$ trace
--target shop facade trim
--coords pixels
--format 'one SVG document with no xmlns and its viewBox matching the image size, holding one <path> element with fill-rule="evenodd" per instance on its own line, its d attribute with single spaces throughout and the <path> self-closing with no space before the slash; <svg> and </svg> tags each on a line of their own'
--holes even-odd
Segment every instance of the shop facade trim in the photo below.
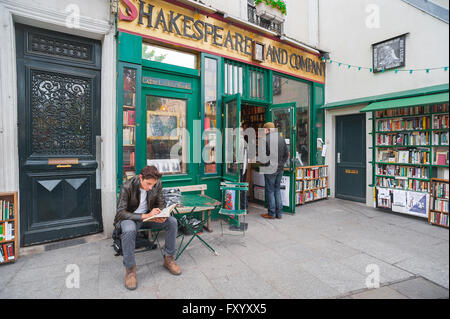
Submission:
<svg viewBox="0 0 450 319">
<path fill-rule="evenodd" d="M 449 84 L 444 84 L 422 88 L 391 93 L 373 96 L 354 99 L 347 100 L 336 102 L 328 103 L 321 107 L 324 109 L 332 109 L 351 106 L 358 105 L 366 104 L 383 101 L 417 96 L 430 94 L 434 94 L 441 93 L 449 91 Z"/>
</svg>

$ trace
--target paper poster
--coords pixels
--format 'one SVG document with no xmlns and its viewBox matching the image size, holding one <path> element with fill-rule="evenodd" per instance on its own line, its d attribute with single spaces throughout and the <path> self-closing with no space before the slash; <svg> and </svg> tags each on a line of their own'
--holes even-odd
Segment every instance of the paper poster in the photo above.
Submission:
<svg viewBox="0 0 450 319">
<path fill-rule="evenodd" d="M 393 196 L 392 211 L 401 213 L 405 213 L 407 211 L 406 207 L 407 201 L 407 193 L 406 191 L 398 190 L 393 190 Z"/>
<path fill-rule="evenodd" d="M 281 190 L 281 194 L 282 202 L 283 206 L 289 207 L 290 204 L 289 200 L 290 186 L 290 177 L 288 176 L 283 176 L 281 180 L 281 185 L 280 183 Z"/>
<path fill-rule="evenodd" d="M 224 208 L 228 210 L 235 210 L 235 191 L 233 190 L 226 190 L 225 195 L 224 204 Z"/>
<path fill-rule="evenodd" d="M 322 154 L 321 155 L 322 157 L 326 157 L 326 156 L 328 145 L 324 144 L 326 145 L 323 145 Z"/>
<path fill-rule="evenodd" d="M 425 193 L 413 192 L 407 192 L 407 200 L 406 209 L 407 209 L 406 213 L 409 214 L 418 216 L 426 218 L 428 217 L 428 212 L 429 194 Z"/>
<path fill-rule="evenodd" d="M 389 189 L 381 188 L 377 188 L 378 192 L 377 201 L 378 207 L 383 208 L 387 208 L 391 209 L 391 200 L 390 191 Z"/>
</svg>

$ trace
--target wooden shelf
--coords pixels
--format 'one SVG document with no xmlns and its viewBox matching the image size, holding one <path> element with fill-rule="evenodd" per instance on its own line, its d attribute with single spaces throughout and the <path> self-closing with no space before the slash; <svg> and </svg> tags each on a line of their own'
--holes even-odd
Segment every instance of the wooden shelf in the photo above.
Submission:
<svg viewBox="0 0 450 319">
<path fill-rule="evenodd" d="M 381 175 L 374 175 L 377 177 L 387 178 L 400 179 L 412 179 L 416 180 L 425 181 L 429 182 L 430 180 L 431 179 L 419 178 L 411 177 L 401 176 L 397 176 Z"/>
<path fill-rule="evenodd" d="M 3 245 L 7 245 L 12 243 L 14 248 L 13 249 L 14 259 L 0 262 L 0 264 L 4 264 L 13 262 L 17 261 L 18 257 L 18 246 L 19 228 L 17 220 L 18 216 L 18 196 L 17 192 L 0 192 L 0 200 L 8 201 L 13 203 L 14 207 L 14 213 L 13 211 L 14 218 L 8 218 L 10 219 L 0 221 L 0 225 L 4 225 L 7 223 L 14 223 L 14 239 L 2 240 L 0 242 L 0 248 L 3 252 Z M 4 257 L 5 259 L 8 257 Z"/>
<path fill-rule="evenodd" d="M 376 134 L 395 134 L 402 133 L 419 132 L 429 132 L 432 130 L 430 129 L 412 129 L 414 130 L 409 130 L 391 131 L 375 131 Z"/>
</svg>

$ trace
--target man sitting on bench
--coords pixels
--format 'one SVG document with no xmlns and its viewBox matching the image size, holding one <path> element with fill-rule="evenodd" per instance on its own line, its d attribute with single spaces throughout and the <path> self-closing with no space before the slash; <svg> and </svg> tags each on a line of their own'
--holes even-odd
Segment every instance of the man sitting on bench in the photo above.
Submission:
<svg viewBox="0 0 450 319">
<path fill-rule="evenodd" d="M 173 275 L 181 275 L 181 268 L 175 263 L 174 256 L 176 253 L 176 241 L 178 225 L 177 221 L 174 217 L 164 218 L 155 218 L 150 222 L 143 222 L 144 219 L 151 217 L 160 213 L 165 206 L 160 178 L 162 177 L 155 166 L 147 166 L 142 169 L 141 173 L 122 185 L 118 201 L 114 225 L 121 228 L 122 232 L 121 238 L 123 255 L 123 263 L 126 268 L 125 285 L 127 289 L 133 290 L 137 288 L 135 252 L 135 246 L 137 231 L 144 225 L 145 228 L 163 228 L 165 231 L 165 250 L 164 265 Z"/>
</svg>

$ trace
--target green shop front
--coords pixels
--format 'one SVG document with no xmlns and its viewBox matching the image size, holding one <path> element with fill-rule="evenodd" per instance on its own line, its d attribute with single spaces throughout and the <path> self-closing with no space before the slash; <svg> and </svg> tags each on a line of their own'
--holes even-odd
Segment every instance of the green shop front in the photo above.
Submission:
<svg viewBox="0 0 450 319">
<path fill-rule="evenodd" d="M 290 160 L 286 163 L 282 186 L 283 205 L 286 212 L 295 213 L 296 167 L 324 164 L 316 141 L 324 138 L 324 115 L 323 110 L 325 69 L 318 53 L 310 52 L 274 37 L 228 21 L 222 15 L 205 12 L 174 1 L 140 1 L 129 0 L 120 2 L 118 15 L 117 128 L 117 188 L 147 165 L 155 165 L 163 175 L 163 187 L 176 187 L 203 184 L 207 185 L 206 195 L 221 200 L 220 183 L 224 181 L 240 182 L 240 173 L 245 166 L 251 201 L 265 203 L 264 177 L 259 171 L 255 153 L 249 152 L 248 164 L 239 163 L 238 151 L 245 141 L 250 145 L 245 129 L 261 129 L 265 122 L 273 121 L 290 148 Z M 232 136 L 226 134 L 227 129 L 240 129 Z"/>
</svg>

